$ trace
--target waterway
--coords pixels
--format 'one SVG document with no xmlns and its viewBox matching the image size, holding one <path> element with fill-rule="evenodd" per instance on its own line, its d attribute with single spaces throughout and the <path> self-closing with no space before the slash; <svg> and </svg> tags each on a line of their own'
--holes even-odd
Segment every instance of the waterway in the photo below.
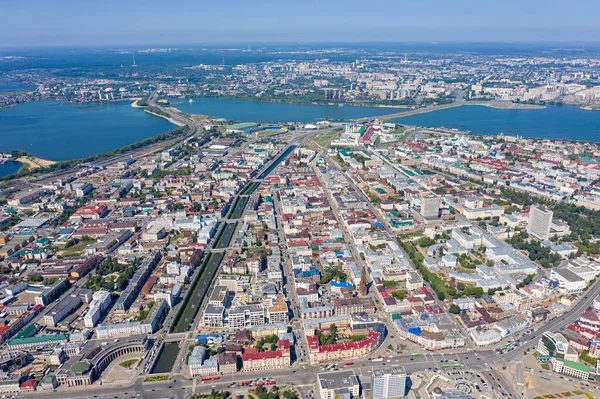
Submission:
<svg viewBox="0 0 600 399">
<path fill-rule="evenodd" d="M 238 100 L 222 98 L 194 98 L 192 104 L 186 100 L 178 100 L 170 104 L 185 113 L 211 116 L 235 121 L 270 122 L 314 122 L 325 119 L 348 119 L 381 115 L 399 112 L 398 108 L 367 107 L 347 106 L 340 107 L 336 105 L 292 104 L 273 102 L 260 102 L 245 100 Z"/>
<path fill-rule="evenodd" d="M 176 343 L 166 343 L 157 360 L 153 368 L 150 373 L 151 374 L 169 373 L 173 367 L 177 357 L 179 350 L 179 345 Z"/>
<path fill-rule="evenodd" d="M 89 156 L 109 151 L 172 129 L 176 127 L 165 119 L 150 115 L 139 109 L 131 107 L 131 103 L 127 101 L 86 105 L 69 103 L 55 100 L 44 100 L 44 101 L 25 103 L 9 108 L 0 109 L 0 151 L 7 152 L 18 149 L 26 151 L 41 158 L 58 161 Z"/>
<path fill-rule="evenodd" d="M 2 164 L 0 164 L 0 177 L 9 175 L 17 172 L 23 165 L 22 163 L 13 161 L 9 161 L 11 162 L 6 162 Z"/>
<path fill-rule="evenodd" d="M 501 109 L 482 106 L 469 105 L 420 114 L 397 119 L 392 122 L 412 125 L 453 128 L 478 134 L 489 134 L 493 135 L 501 133 L 526 137 L 539 138 L 600 141 L 600 112 L 583 110 L 576 106 L 559 106 L 549 105 L 542 109 Z"/>
</svg>

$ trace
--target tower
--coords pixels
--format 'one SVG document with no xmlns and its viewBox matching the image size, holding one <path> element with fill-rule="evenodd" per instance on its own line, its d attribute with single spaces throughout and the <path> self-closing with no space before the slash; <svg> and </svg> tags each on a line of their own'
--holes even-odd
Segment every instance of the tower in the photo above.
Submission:
<svg viewBox="0 0 600 399">
<path fill-rule="evenodd" d="M 527 232 L 531 235 L 540 240 L 546 240 L 550 237 L 550 233 L 553 216 L 553 211 L 542 206 L 536 205 L 531 205 L 528 218 Z"/>
<path fill-rule="evenodd" d="M 363 268 L 361 274 L 361 279 L 359 285 L 359 294 L 362 296 L 367 296 L 368 292 L 367 287 L 366 273 L 367 275 L 366 269 L 363 265 Z"/>
</svg>

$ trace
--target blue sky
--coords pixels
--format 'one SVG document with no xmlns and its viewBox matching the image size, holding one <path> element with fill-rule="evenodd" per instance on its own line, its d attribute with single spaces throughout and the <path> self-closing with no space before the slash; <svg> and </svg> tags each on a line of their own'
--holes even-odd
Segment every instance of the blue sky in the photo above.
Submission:
<svg viewBox="0 0 600 399">
<path fill-rule="evenodd" d="M 197 0 L 193 1 L 141 0 L 3 0 L 0 4 L 0 46 L 165 44 L 182 43 L 257 42 L 276 42 L 461 41 L 465 42 L 498 41 L 597 41 L 600 37 L 600 0 L 361 0 Z"/>
</svg>

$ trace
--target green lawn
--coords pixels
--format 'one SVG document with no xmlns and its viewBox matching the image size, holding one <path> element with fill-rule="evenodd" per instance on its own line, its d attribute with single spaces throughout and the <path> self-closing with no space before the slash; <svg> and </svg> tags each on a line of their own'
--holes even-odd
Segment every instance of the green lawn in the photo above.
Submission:
<svg viewBox="0 0 600 399">
<path fill-rule="evenodd" d="M 170 377 L 167 375 L 162 375 L 160 376 L 151 376 L 145 379 L 146 382 L 150 382 L 163 381 L 167 380 Z"/>
<path fill-rule="evenodd" d="M 131 366 L 135 364 L 140 360 L 138 359 L 132 359 L 130 360 L 125 361 L 121 363 L 120 362 L 120 366 L 124 368 L 131 368 Z"/>
<path fill-rule="evenodd" d="M 82 255 L 84 250 L 87 245 L 94 243 L 98 240 L 95 239 L 81 239 L 78 243 L 73 245 L 68 248 L 63 248 L 60 253 L 64 256 L 75 256 Z"/>
<path fill-rule="evenodd" d="M 321 133 L 314 137 L 312 141 L 316 143 L 318 145 L 322 147 L 327 147 L 332 140 L 337 136 L 337 132 L 333 131 L 331 132 Z"/>
</svg>

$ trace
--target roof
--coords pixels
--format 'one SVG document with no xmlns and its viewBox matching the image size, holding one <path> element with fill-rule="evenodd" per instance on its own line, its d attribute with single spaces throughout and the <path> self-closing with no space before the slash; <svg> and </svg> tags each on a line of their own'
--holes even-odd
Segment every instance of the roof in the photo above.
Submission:
<svg viewBox="0 0 600 399">
<path fill-rule="evenodd" d="M 48 342 L 67 341 L 67 335 L 63 334 L 59 334 L 57 335 L 51 335 L 34 337 L 22 338 L 15 338 L 9 341 L 8 344 L 10 346 L 23 345 L 27 345 L 42 344 Z"/>
<path fill-rule="evenodd" d="M 583 372 L 589 373 L 590 369 L 589 366 L 579 363 L 571 361 L 565 360 L 563 360 L 563 365 L 570 368 Z"/>
<path fill-rule="evenodd" d="M 271 359 L 283 357 L 283 355 L 282 351 L 278 350 L 274 351 L 272 351 L 252 353 L 244 353 L 242 356 L 242 360 L 245 361 L 250 361 L 266 359 Z"/>
<path fill-rule="evenodd" d="M 241 122 L 243 123 L 238 123 L 226 126 L 226 129 L 233 129 L 237 130 L 238 129 L 244 129 L 253 127 L 257 126 L 257 123 L 251 122 Z"/>
</svg>

